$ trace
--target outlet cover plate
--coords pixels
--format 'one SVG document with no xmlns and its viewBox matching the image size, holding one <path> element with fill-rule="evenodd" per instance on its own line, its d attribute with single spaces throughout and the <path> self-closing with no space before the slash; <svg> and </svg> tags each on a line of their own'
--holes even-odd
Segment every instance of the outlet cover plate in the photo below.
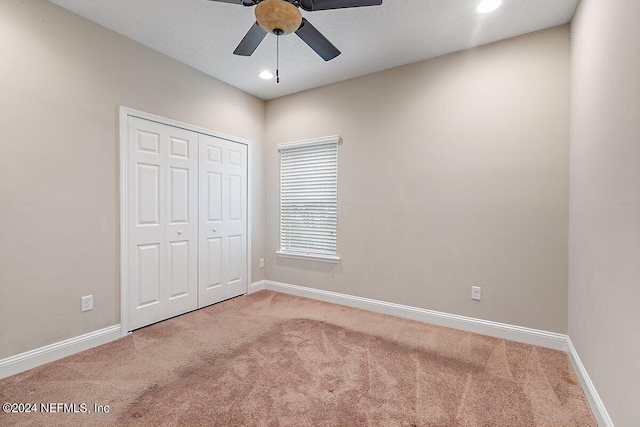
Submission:
<svg viewBox="0 0 640 427">
<path fill-rule="evenodd" d="M 90 310 L 94 309 L 93 308 L 93 304 L 92 295 L 87 296 L 81 297 L 81 310 L 82 312 Z"/>
<path fill-rule="evenodd" d="M 471 299 L 476 300 L 481 300 L 481 287 L 477 286 L 472 286 Z"/>
</svg>

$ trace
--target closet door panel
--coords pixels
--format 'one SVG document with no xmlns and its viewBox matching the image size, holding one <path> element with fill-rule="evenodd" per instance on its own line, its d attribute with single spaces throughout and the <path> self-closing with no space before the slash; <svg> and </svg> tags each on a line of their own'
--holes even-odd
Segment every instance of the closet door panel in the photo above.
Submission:
<svg viewBox="0 0 640 427">
<path fill-rule="evenodd" d="M 127 232 L 128 236 L 127 247 L 128 301 L 129 329 L 132 330 L 197 308 L 197 239 L 198 228 L 197 133 L 130 116 L 128 120 L 127 159 Z"/>
<path fill-rule="evenodd" d="M 200 221 L 199 306 L 201 307 L 246 293 L 247 287 L 247 243 L 246 239 L 247 221 L 247 149 L 246 145 L 206 135 L 200 134 L 200 180 L 208 184 L 200 187 L 200 205 L 206 207 L 200 211 Z"/>
</svg>

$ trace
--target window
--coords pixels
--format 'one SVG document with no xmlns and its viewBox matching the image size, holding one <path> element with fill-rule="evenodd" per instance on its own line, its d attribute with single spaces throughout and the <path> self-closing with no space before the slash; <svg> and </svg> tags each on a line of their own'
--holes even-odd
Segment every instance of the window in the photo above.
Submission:
<svg viewBox="0 0 640 427">
<path fill-rule="evenodd" d="M 280 153 L 280 249 L 277 254 L 284 257 L 305 258 L 330 262 L 338 262 L 337 247 L 337 168 L 339 136 L 333 136 L 319 139 L 279 144 L 278 149 Z"/>
</svg>

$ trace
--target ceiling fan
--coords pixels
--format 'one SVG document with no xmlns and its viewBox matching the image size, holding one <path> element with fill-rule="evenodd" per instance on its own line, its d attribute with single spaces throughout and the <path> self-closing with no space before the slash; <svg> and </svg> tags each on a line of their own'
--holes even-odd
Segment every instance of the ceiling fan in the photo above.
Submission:
<svg viewBox="0 0 640 427">
<path fill-rule="evenodd" d="M 300 14 L 299 7 L 308 12 L 334 9 L 381 5 L 384 0 L 209 0 L 214 1 L 241 5 L 249 7 L 255 6 L 256 23 L 251 27 L 233 53 L 242 56 L 251 56 L 267 34 L 272 33 L 278 36 L 295 32 L 307 45 L 326 61 L 332 60 L 342 53 Z"/>
</svg>

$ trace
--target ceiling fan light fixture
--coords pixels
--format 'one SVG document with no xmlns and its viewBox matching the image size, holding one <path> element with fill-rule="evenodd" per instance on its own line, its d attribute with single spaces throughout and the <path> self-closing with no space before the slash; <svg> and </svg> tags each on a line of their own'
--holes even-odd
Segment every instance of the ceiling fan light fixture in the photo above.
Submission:
<svg viewBox="0 0 640 427">
<path fill-rule="evenodd" d="M 284 35 L 292 33 L 298 30 L 302 21 L 302 17 L 300 12 L 296 6 L 284 0 L 264 0 L 256 5 L 255 12 L 256 19 L 261 28 L 270 33 L 278 35 Z"/>
</svg>

